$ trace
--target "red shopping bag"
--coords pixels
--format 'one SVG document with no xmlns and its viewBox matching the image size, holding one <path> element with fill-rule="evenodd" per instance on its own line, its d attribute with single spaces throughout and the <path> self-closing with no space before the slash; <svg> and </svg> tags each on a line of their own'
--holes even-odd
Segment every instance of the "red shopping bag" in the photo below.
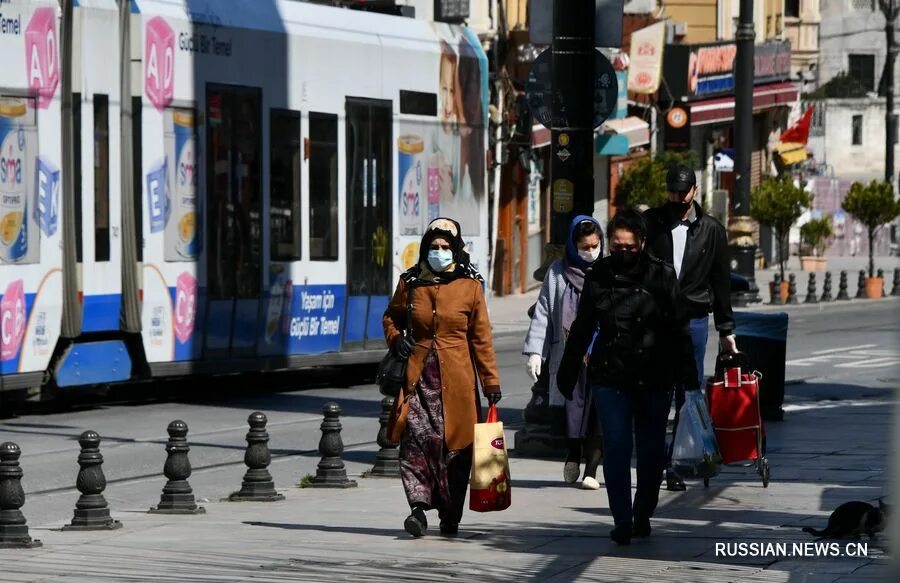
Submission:
<svg viewBox="0 0 900 583">
<path fill-rule="evenodd" d="M 469 507 L 471 511 L 482 512 L 503 511 L 511 505 L 511 492 L 508 457 L 502 422 L 499 421 L 496 406 L 492 404 L 489 409 L 485 423 L 477 423 L 474 428 L 473 461 L 470 483 L 470 492 Z"/>
</svg>

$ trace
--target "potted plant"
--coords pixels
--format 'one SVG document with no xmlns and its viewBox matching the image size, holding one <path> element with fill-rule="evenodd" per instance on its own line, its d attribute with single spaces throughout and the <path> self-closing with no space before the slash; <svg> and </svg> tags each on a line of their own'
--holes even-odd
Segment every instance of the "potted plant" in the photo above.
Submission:
<svg viewBox="0 0 900 583">
<path fill-rule="evenodd" d="M 827 244 L 827 239 L 831 236 L 833 231 L 831 218 L 827 216 L 819 219 L 814 219 L 809 221 L 801 227 L 800 231 L 802 239 L 808 244 L 812 252 L 812 256 L 805 256 L 801 255 L 801 267 L 803 271 L 814 272 L 822 272 L 826 271 L 826 264 L 827 260 L 824 256 L 825 249 Z"/>
<path fill-rule="evenodd" d="M 788 251 L 787 242 L 790 229 L 802 214 L 803 209 L 810 206 L 812 197 L 808 192 L 794 185 L 793 181 L 788 177 L 768 177 L 751 194 L 750 214 L 753 219 L 772 228 L 776 239 L 778 258 L 782 283 L 780 292 L 782 301 L 786 301 L 788 294 L 788 284 L 785 280 L 785 265 L 788 258 Z M 770 291 L 774 296 L 774 284 L 770 284 Z"/>
<path fill-rule="evenodd" d="M 882 181 L 873 181 L 868 185 L 856 182 L 852 185 L 842 204 L 842 208 L 867 228 L 869 251 L 868 277 L 866 281 L 866 293 L 868 298 L 872 299 L 882 297 L 883 285 L 883 278 L 876 278 L 874 266 L 874 240 L 877 233 L 884 225 L 889 223 L 900 215 L 900 201 L 896 200 L 892 187 L 889 183 Z"/>
</svg>

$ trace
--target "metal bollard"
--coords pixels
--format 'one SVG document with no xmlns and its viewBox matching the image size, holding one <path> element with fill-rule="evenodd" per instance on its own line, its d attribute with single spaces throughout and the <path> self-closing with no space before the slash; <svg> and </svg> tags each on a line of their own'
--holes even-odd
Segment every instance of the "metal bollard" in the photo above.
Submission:
<svg viewBox="0 0 900 583">
<path fill-rule="evenodd" d="M 268 446 L 269 436 L 266 430 L 267 418 L 262 412 L 254 412 L 248 418 L 250 429 L 246 436 L 246 440 L 248 444 L 244 457 L 244 461 L 248 469 L 243 479 L 240 491 L 232 493 L 229 497 L 228 501 L 258 501 L 267 502 L 284 500 L 284 496 L 276 492 L 272 477 L 267 468 L 271 462 L 271 456 Z"/>
<path fill-rule="evenodd" d="M 900 268 L 895 268 L 893 276 L 893 283 L 892 287 L 891 296 L 900 296 Z"/>
<path fill-rule="evenodd" d="M 774 276 L 772 292 L 771 297 L 771 305 L 781 305 L 783 304 L 781 296 L 781 288 L 782 278 L 780 273 L 776 273 Z"/>
<path fill-rule="evenodd" d="M 866 271 L 861 269 L 858 276 L 857 291 L 855 299 L 866 299 L 867 297 L 865 289 Z"/>
<path fill-rule="evenodd" d="M 815 273 L 810 273 L 808 277 L 808 288 L 807 295 L 804 301 L 805 304 L 814 304 L 818 303 L 818 299 L 816 293 L 816 278 Z"/>
<path fill-rule="evenodd" d="M 164 473 L 168 480 L 163 489 L 159 505 L 149 510 L 150 513 L 169 514 L 198 514 L 205 513 L 205 508 L 197 506 L 192 489 L 188 481 L 192 471 L 188 457 L 189 447 L 186 437 L 188 430 L 187 424 L 179 419 L 170 423 L 167 429 L 169 439 L 166 447 L 167 457 L 164 467 Z"/>
<path fill-rule="evenodd" d="M 341 457 L 343 450 L 343 445 L 340 432 L 342 428 L 339 419 L 341 410 L 337 403 L 329 402 L 324 405 L 323 409 L 324 419 L 321 425 L 322 436 L 319 443 L 319 451 L 322 457 L 318 465 L 316 476 L 309 482 L 308 487 L 332 488 L 349 488 L 358 486 L 356 482 L 348 479 L 344 463 Z"/>
<path fill-rule="evenodd" d="M 877 270 L 876 277 L 880 279 L 881 281 L 881 288 L 882 293 L 880 297 L 886 297 L 886 295 L 884 287 L 884 270 L 880 268 L 878 269 Z"/>
<path fill-rule="evenodd" d="M 789 276 L 789 292 L 788 297 L 787 304 L 799 304 L 797 296 L 796 277 L 792 272 Z"/>
<path fill-rule="evenodd" d="M 822 302 L 830 302 L 834 301 L 832 294 L 832 275 L 830 271 L 825 273 L 825 279 L 823 285 L 823 293 L 819 301 Z"/>
<path fill-rule="evenodd" d="M 11 442 L 7 442 L 0 445 L 0 548 L 33 548 L 43 546 L 40 540 L 30 538 L 26 521 L 21 509 L 25 502 L 25 495 L 21 482 L 23 472 L 18 461 L 21 454 L 19 446 Z"/>
<path fill-rule="evenodd" d="M 846 271 L 842 270 L 840 273 L 839 286 L 838 296 L 837 294 L 836 300 L 841 301 L 846 301 L 850 300 L 848 289 L 848 276 Z"/>
<path fill-rule="evenodd" d="M 372 468 L 366 475 L 366 477 L 400 477 L 399 453 L 398 446 L 389 440 L 387 434 L 387 427 L 391 411 L 395 401 L 395 397 L 385 397 L 381 402 L 381 413 L 379 419 L 380 428 L 377 437 L 377 442 L 380 448 L 376 455 L 376 459 Z"/>
<path fill-rule="evenodd" d="M 82 433 L 79 439 L 81 451 L 78 457 L 78 463 L 80 467 L 77 477 L 76 486 L 81 495 L 76 503 L 73 519 L 71 523 L 62 527 L 63 531 L 115 530 L 122 527 L 122 523 L 111 518 L 107 501 L 103 495 L 106 485 L 106 479 L 102 470 L 103 458 L 99 448 L 101 439 L 98 433 L 89 430 Z"/>
</svg>

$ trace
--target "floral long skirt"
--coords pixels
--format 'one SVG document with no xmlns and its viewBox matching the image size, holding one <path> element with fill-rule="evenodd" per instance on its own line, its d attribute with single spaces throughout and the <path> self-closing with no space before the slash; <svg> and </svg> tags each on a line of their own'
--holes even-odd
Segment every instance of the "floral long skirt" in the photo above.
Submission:
<svg viewBox="0 0 900 583">
<path fill-rule="evenodd" d="M 448 451 L 445 440 L 440 368 L 436 353 L 432 351 L 426 359 L 422 375 L 415 389 L 415 395 L 410 399 L 406 429 L 400 441 L 399 450 L 401 477 L 409 505 L 420 504 L 427 509 L 437 508 L 441 521 L 458 525 L 462 515 L 472 460 L 471 447 L 462 450 Z"/>
</svg>

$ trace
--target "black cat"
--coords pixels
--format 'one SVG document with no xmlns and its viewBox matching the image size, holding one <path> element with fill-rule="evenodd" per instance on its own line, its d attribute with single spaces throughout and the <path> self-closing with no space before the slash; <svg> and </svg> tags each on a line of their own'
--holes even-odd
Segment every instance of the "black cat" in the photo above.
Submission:
<svg viewBox="0 0 900 583">
<path fill-rule="evenodd" d="M 890 507 L 879 499 L 878 507 L 863 501 L 853 501 L 845 503 L 836 508 L 829 517 L 826 528 L 822 530 L 817 530 L 810 527 L 803 527 L 803 531 L 818 537 L 831 538 L 843 538 L 847 537 L 858 539 L 865 533 L 871 539 L 875 537 L 875 533 L 884 530 L 887 515 Z"/>
</svg>

